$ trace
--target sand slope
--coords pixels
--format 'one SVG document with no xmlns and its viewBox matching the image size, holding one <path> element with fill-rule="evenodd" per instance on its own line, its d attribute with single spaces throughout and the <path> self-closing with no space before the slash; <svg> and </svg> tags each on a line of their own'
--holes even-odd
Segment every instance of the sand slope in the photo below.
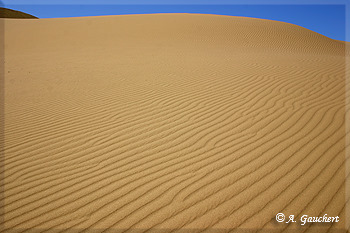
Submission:
<svg viewBox="0 0 350 233">
<path fill-rule="evenodd" d="M 23 12 L 10 9 L 6 8 L 0 7 L 0 18 L 9 18 L 26 19 L 36 19 L 38 18 L 34 16 Z"/>
<path fill-rule="evenodd" d="M 181 14 L 159 14 L 55 19 L 24 20 L 2 19 L 5 26 L 5 143 L 2 174 L 3 227 L 22 232 L 129 232 L 133 229 L 150 232 L 160 232 L 186 228 L 190 232 L 246 229 L 250 232 L 334 232 L 345 227 L 345 150 L 347 146 L 345 142 L 345 44 L 295 25 L 274 21 L 226 16 Z M 334 224 L 276 223 L 275 216 L 279 211 L 286 215 L 339 216 L 341 221 Z"/>
</svg>

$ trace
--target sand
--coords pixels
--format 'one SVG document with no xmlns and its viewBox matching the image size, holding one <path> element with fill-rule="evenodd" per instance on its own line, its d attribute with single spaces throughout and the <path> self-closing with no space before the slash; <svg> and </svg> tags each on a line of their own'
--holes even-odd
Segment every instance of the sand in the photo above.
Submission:
<svg viewBox="0 0 350 233">
<path fill-rule="evenodd" d="M 1 175 L 2 227 L 5 232 L 134 232 L 283 232 L 339 232 L 347 226 L 345 180 L 350 170 L 346 170 L 346 131 L 345 123 L 346 103 L 345 58 L 345 44 L 299 26 L 282 22 L 242 17 L 190 14 L 156 14 L 50 19 L 0 19 L 5 28 L 4 131 L 5 140 L 1 160 Z M 340 221 L 336 223 L 307 223 L 301 227 L 300 216 L 324 216 L 339 216 Z M 278 223 L 275 217 L 278 212 L 295 216 L 296 223 Z"/>
<path fill-rule="evenodd" d="M 11 18 L 24 19 L 31 18 L 29 19 L 38 18 L 34 16 L 23 12 L 10 9 L 6 8 L 0 7 L 0 18 Z M 1 31 L 2 33 L 4 32 L 2 31 Z M 3 37 L 3 34 L 2 35 Z"/>
</svg>

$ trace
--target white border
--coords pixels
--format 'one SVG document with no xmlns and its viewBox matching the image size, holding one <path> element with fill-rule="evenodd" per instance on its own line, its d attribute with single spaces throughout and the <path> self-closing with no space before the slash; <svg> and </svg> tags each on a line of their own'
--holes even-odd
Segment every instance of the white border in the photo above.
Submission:
<svg viewBox="0 0 350 233">
<path fill-rule="evenodd" d="M 346 20 L 345 24 L 346 28 L 345 35 L 346 41 L 350 41 L 350 0 L 190 0 L 192 1 L 186 0 L 2 0 L 0 2 L 0 6 L 15 5 L 90 5 L 163 5 L 330 5 L 345 5 L 346 11 Z M 350 177 L 345 182 L 345 215 L 346 219 L 345 224 L 346 229 L 350 232 Z M 350 94 L 345 93 L 346 112 L 345 123 L 346 132 L 350 132 Z M 345 86 L 346 90 L 350 90 L 350 56 L 346 56 Z M 343 159 L 350 157 L 350 135 L 346 135 L 346 145 L 349 145 L 345 151 L 345 158 Z M 346 162 L 346 175 L 350 173 L 350 158 Z M 350 54 L 350 42 L 348 42 L 346 46 L 347 54 Z"/>
</svg>

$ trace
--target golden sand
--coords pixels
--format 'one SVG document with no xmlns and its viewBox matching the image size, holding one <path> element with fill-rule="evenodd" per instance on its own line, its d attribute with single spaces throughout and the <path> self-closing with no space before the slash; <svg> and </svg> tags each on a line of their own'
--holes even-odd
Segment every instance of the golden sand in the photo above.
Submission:
<svg viewBox="0 0 350 233">
<path fill-rule="evenodd" d="M 190 14 L 156 14 L 50 19 L 0 19 L 5 27 L 5 133 L 4 155 L 1 159 L 3 180 L 1 189 L 3 228 L 21 232 L 127 232 L 137 229 L 141 232 L 159 232 L 186 229 L 190 232 L 212 231 L 225 232 L 234 229 L 247 229 L 252 232 L 296 232 L 334 232 L 338 229 L 345 229 L 346 212 L 345 205 L 346 150 L 345 105 L 345 44 L 296 25 L 275 21 L 240 17 Z M 324 215 L 340 217 L 337 223 L 306 223 L 302 227 L 299 220 L 302 215 L 319 217 Z M 277 213 L 296 216 L 297 223 L 278 223 L 275 217 Z"/>
</svg>

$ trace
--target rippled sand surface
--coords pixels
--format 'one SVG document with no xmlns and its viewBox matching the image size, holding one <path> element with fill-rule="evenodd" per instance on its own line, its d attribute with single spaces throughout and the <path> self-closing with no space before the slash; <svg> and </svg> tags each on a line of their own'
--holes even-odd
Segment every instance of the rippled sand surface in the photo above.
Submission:
<svg viewBox="0 0 350 233">
<path fill-rule="evenodd" d="M 5 143 L 1 160 L 1 199 L 3 206 L 1 215 L 5 232 L 228 232 L 333 232 L 345 228 L 346 212 L 345 204 L 346 150 L 346 111 L 345 44 L 296 25 L 275 21 L 239 17 L 192 14 L 156 14 L 50 19 L 0 19 L 5 28 L 5 80 L 4 133 Z M 311 216 L 339 216 L 339 223 L 308 223 L 301 227 L 299 219 L 304 214 Z M 296 216 L 297 223 L 278 223 L 275 217 L 277 213 Z"/>
</svg>

